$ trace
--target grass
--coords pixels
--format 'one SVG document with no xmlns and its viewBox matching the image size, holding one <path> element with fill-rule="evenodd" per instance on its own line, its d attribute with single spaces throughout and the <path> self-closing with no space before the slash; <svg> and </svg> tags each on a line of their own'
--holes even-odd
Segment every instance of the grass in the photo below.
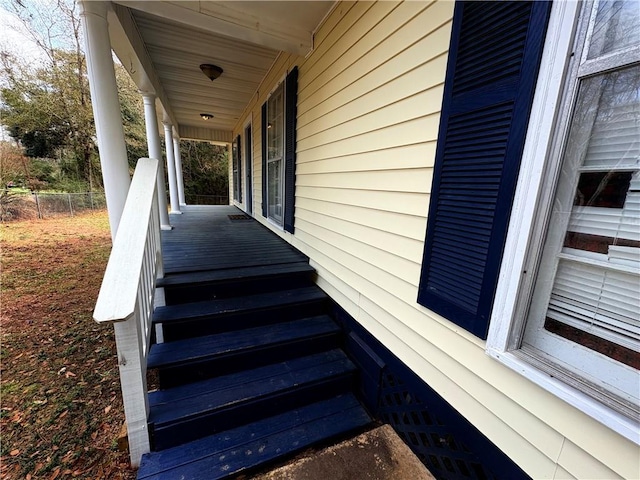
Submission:
<svg viewBox="0 0 640 480">
<path fill-rule="evenodd" d="M 67 217 L 0 224 L 1 255 L 0 260 L 1 272 L 0 424 L 2 429 L 0 477 L 4 479 L 53 479 L 57 478 L 134 479 L 136 473 L 128 467 L 128 454 L 117 450 L 115 441 L 124 419 L 112 327 L 99 325 L 92 321 L 92 313 L 111 245 L 107 214 L 100 212 Z"/>
</svg>

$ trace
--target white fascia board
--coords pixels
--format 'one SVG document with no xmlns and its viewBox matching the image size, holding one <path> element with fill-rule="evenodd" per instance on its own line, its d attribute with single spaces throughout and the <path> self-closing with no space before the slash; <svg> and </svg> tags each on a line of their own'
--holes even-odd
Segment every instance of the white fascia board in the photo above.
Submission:
<svg viewBox="0 0 640 480">
<path fill-rule="evenodd" d="M 221 143 L 225 145 L 231 143 L 233 135 L 231 131 L 205 128 L 186 125 L 181 125 L 178 130 L 178 136 L 182 139 L 205 141 L 211 142 L 217 144 Z"/>
<path fill-rule="evenodd" d="M 206 9 L 198 2 L 178 2 L 127 0 L 117 0 L 115 3 L 125 6 L 206 31 L 267 47 L 279 51 L 283 51 L 298 55 L 305 56 L 313 48 L 312 33 L 299 28 L 294 25 L 285 25 L 267 19 L 262 22 L 249 11 L 242 9 L 242 2 L 237 2 L 237 6 L 232 8 L 217 2 L 206 2 Z"/>
<path fill-rule="evenodd" d="M 154 93 L 161 106 L 157 111 L 166 113 L 172 125 L 178 125 L 176 118 L 172 111 L 171 106 L 153 66 L 153 63 L 147 52 L 130 10 L 112 2 L 112 7 L 109 12 L 108 18 L 109 32 L 112 49 L 120 61 L 134 81 L 141 92 Z"/>
</svg>

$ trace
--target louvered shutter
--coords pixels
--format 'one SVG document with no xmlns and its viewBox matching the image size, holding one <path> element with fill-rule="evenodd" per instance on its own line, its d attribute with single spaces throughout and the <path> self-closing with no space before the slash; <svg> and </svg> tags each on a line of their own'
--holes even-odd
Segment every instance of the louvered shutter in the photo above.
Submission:
<svg viewBox="0 0 640 480">
<path fill-rule="evenodd" d="M 267 195 L 267 129 L 268 125 L 267 118 L 267 103 L 265 102 L 262 106 L 261 121 L 261 140 L 262 172 L 261 176 L 262 178 L 262 216 L 267 218 L 268 214 Z"/>
<path fill-rule="evenodd" d="M 454 322 L 479 337 L 486 338 L 488 326 L 524 142 L 551 4 L 547 2 L 473 2 L 456 2 L 430 204 L 418 302 Z"/>
<path fill-rule="evenodd" d="M 295 204 L 295 172 L 296 150 L 297 97 L 297 89 L 298 67 L 296 67 L 286 76 L 285 95 L 285 170 L 284 193 L 284 229 L 290 233 L 294 233 Z"/>
</svg>

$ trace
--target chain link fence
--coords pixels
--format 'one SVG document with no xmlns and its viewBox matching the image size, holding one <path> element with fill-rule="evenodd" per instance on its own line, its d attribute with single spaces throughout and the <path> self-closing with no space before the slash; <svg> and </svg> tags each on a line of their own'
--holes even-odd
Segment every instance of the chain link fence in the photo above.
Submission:
<svg viewBox="0 0 640 480">
<path fill-rule="evenodd" d="M 5 221 L 12 220 L 33 219 L 37 218 L 41 219 L 59 216 L 72 216 L 77 213 L 89 210 L 101 210 L 106 208 L 106 202 L 104 193 L 91 192 L 79 193 L 17 193 L 8 189 L 0 192 L 0 220 Z"/>
</svg>

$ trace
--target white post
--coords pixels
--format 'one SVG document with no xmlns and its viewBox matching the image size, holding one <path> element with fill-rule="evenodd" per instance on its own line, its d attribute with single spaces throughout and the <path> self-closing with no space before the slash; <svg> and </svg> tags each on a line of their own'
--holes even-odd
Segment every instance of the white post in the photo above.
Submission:
<svg viewBox="0 0 640 480">
<path fill-rule="evenodd" d="M 155 95 L 150 93 L 141 92 L 143 98 L 145 118 L 146 132 L 149 153 L 149 157 L 157 159 L 159 163 L 157 183 L 158 209 L 159 207 L 161 230 L 169 230 L 172 228 L 170 224 L 166 195 L 165 177 L 162 159 L 162 152 L 159 134 L 157 127 L 157 117 L 155 105 Z"/>
<path fill-rule="evenodd" d="M 167 168 L 169 187 L 170 204 L 171 208 L 170 214 L 181 214 L 179 206 L 179 202 L 177 188 L 175 162 L 173 147 L 173 143 L 172 124 L 163 121 L 165 136 L 165 142 L 167 161 Z"/>
<path fill-rule="evenodd" d="M 183 173 L 182 166 L 180 150 L 180 139 L 177 135 L 173 137 L 174 147 L 174 151 L 176 170 L 177 184 L 179 203 L 182 206 L 186 205 L 184 189 Z"/>
<path fill-rule="evenodd" d="M 143 355 L 142 336 L 139 319 L 134 317 L 123 321 L 114 323 L 122 395 L 127 427 L 127 434 L 129 442 L 129 454 L 133 468 L 139 466 L 142 455 L 151 451 L 148 427 L 148 414 L 149 410 L 146 379 L 146 360 Z"/>
<path fill-rule="evenodd" d="M 235 185 L 233 184 L 235 180 L 233 173 L 233 146 L 231 142 L 227 144 L 228 157 L 228 161 L 229 169 L 228 174 L 231 181 L 227 183 L 229 183 L 229 193 L 228 191 L 229 204 L 232 205 L 234 204 L 234 193 Z M 262 173 L 266 175 L 266 171 Z"/>
<path fill-rule="evenodd" d="M 90 89 L 107 206 L 112 237 L 115 238 L 130 184 L 129 167 L 117 87 L 107 23 L 107 2 L 99 1 L 80 1 L 82 23 L 85 34 L 85 48 Z"/>
</svg>

